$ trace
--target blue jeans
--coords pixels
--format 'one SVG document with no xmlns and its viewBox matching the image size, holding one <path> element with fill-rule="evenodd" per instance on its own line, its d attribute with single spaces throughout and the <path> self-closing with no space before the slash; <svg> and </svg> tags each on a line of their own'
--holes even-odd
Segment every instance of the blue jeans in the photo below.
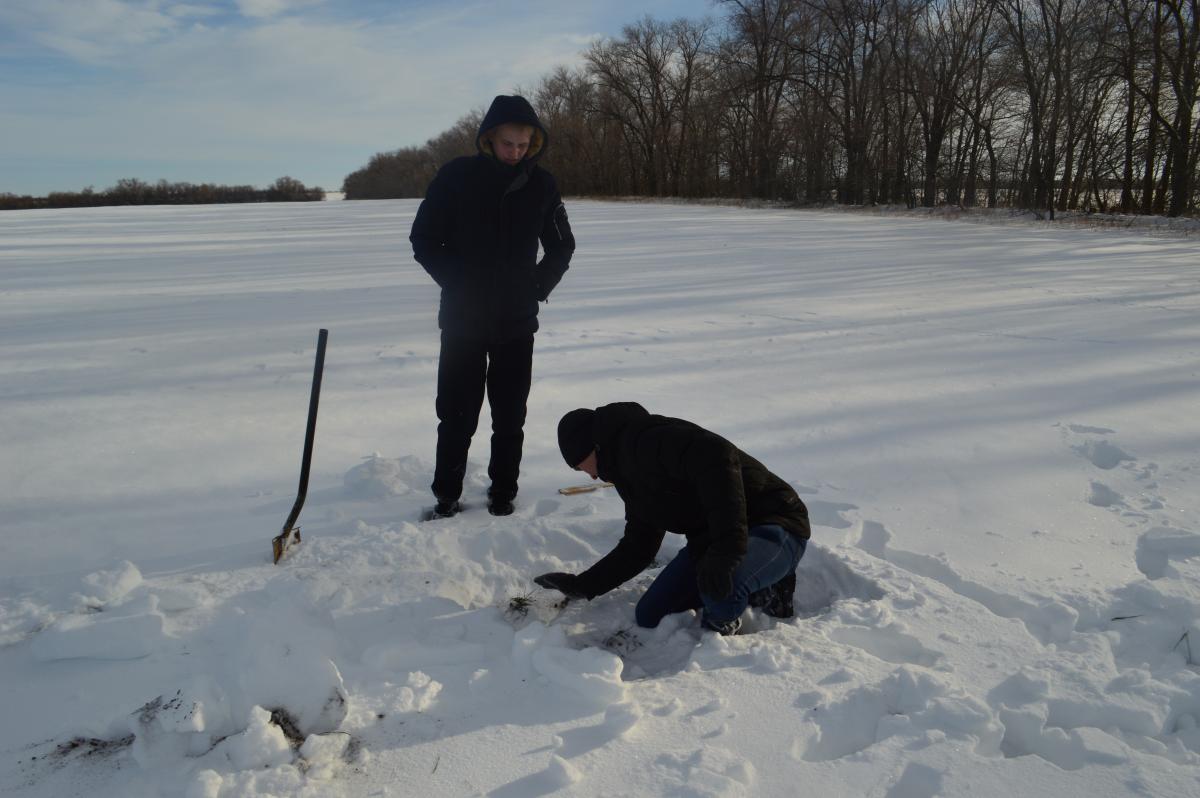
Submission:
<svg viewBox="0 0 1200 798">
<path fill-rule="evenodd" d="M 719 624 L 738 619 L 745 610 L 751 593 L 774 584 L 796 570 L 808 542 L 797 538 L 778 525 L 768 524 L 749 528 L 747 553 L 733 573 L 733 590 L 727 598 L 717 601 L 701 594 L 697 585 L 695 566 L 687 546 L 663 569 L 639 601 L 634 611 L 638 626 L 654 628 L 666 615 L 703 607 L 706 618 Z"/>
</svg>

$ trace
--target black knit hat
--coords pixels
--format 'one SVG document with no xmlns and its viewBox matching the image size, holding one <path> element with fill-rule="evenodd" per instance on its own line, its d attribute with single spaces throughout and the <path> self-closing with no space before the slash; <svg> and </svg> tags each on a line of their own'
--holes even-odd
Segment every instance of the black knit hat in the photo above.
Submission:
<svg viewBox="0 0 1200 798">
<path fill-rule="evenodd" d="M 569 412 L 562 417 L 558 425 L 557 432 L 560 450 L 568 466 L 573 468 L 581 463 L 595 448 L 593 425 L 595 411 L 592 409 L 580 408 Z"/>
</svg>

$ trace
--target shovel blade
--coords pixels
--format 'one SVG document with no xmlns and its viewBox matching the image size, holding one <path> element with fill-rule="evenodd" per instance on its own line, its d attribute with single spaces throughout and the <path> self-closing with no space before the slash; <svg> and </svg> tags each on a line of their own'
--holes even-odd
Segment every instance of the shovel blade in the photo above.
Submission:
<svg viewBox="0 0 1200 798">
<path fill-rule="evenodd" d="M 299 527 L 285 530 L 279 535 L 272 539 L 273 562 L 277 564 L 291 547 L 301 542 Z"/>
</svg>

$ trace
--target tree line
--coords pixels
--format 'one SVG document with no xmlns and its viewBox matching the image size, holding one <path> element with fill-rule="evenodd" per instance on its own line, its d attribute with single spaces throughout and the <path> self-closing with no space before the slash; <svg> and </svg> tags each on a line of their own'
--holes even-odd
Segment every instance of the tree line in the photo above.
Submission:
<svg viewBox="0 0 1200 798">
<path fill-rule="evenodd" d="M 98 192 L 89 187 L 78 192 L 52 192 L 44 197 L 0 193 L 0 210 L 47 208 L 64 208 L 133 205 L 194 204 L 269 202 L 322 201 L 325 197 L 325 191 L 318 187 L 309 188 L 300 181 L 286 176 L 278 179 L 267 189 L 259 189 L 249 185 L 235 186 L 159 181 L 153 184 L 130 178 L 119 180 L 115 186 Z"/>
<path fill-rule="evenodd" d="M 580 68 L 556 68 L 526 93 L 551 133 L 546 159 L 565 194 L 609 196 L 736 197 L 804 203 L 949 205 L 1180 215 L 1196 211 L 1200 152 L 1200 0 L 720 0 L 721 19 L 641 20 L 590 46 Z M 473 112 L 427 144 L 380 154 L 344 180 L 346 198 L 420 197 L 440 163 L 472 151 L 480 113 Z"/>
</svg>

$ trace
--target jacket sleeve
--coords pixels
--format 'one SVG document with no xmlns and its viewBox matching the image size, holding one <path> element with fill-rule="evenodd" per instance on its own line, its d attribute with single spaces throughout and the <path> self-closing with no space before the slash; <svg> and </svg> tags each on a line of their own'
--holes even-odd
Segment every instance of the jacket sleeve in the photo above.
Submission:
<svg viewBox="0 0 1200 798">
<path fill-rule="evenodd" d="M 616 547 L 591 567 L 579 575 L 580 584 L 589 599 L 612 590 L 636 576 L 650 564 L 661 546 L 665 531 L 627 515 L 624 534 Z"/>
<path fill-rule="evenodd" d="M 736 566 L 747 550 L 748 527 L 746 503 L 739 450 L 727 440 L 701 427 L 671 427 L 658 433 L 660 440 L 647 442 L 656 454 L 657 464 L 664 475 L 689 485 L 706 519 L 708 547 L 704 556 L 720 556 Z"/>
<path fill-rule="evenodd" d="M 575 249 L 575 241 L 564 204 L 551 177 L 551 200 L 549 210 L 545 216 L 539 237 L 544 251 L 544 256 L 536 268 L 537 294 L 539 301 L 546 301 L 567 270 Z"/>
<path fill-rule="evenodd" d="M 456 276 L 457 268 L 454 257 L 447 248 L 453 222 L 453 193 L 451 187 L 452 182 L 446 167 L 442 167 L 428 187 L 425 197 L 419 207 L 412 225 L 409 239 L 412 245 L 414 257 L 442 289 L 449 287 Z"/>
</svg>

